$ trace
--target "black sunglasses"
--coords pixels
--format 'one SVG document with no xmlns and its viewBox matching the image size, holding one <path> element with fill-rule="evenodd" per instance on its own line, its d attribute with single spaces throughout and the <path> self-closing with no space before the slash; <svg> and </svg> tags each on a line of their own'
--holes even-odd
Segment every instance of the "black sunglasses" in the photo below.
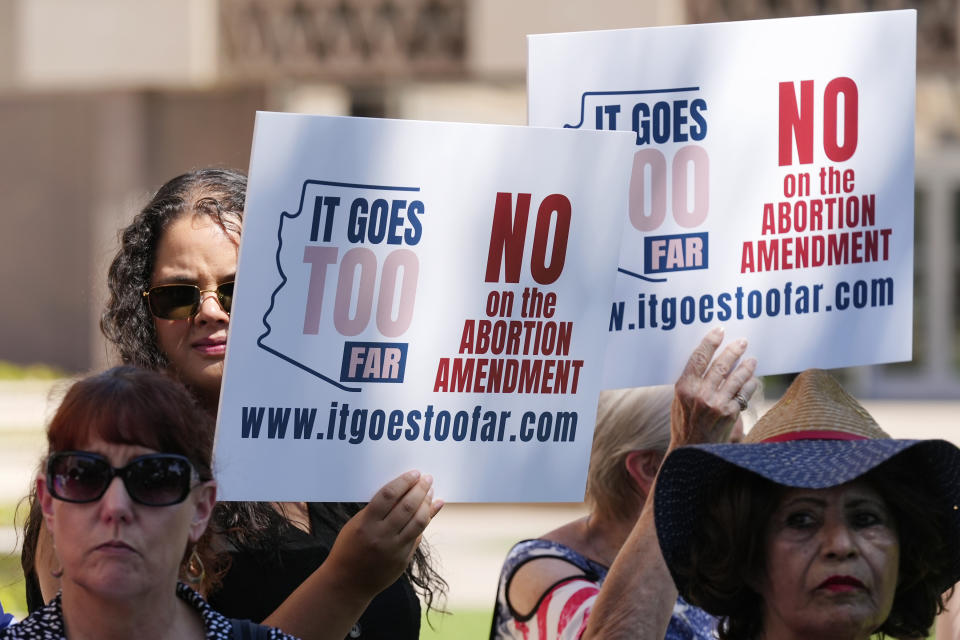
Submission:
<svg viewBox="0 0 960 640">
<path fill-rule="evenodd" d="M 214 290 L 203 290 L 195 285 L 187 284 L 170 284 L 154 286 L 141 294 L 147 299 L 151 313 L 158 318 L 173 320 L 192 318 L 199 310 L 203 293 L 215 293 L 218 301 L 224 312 L 230 313 L 232 304 L 234 281 L 219 284 Z"/>
<path fill-rule="evenodd" d="M 97 501 L 103 496 L 115 476 L 121 478 L 128 494 L 133 501 L 146 506 L 168 506 L 182 502 L 190 494 L 192 477 L 196 473 L 187 457 L 175 454 L 150 454 L 136 457 L 122 468 L 114 468 L 103 455 L 79 451 L 67 451 L 52 454 L 47 461 L 47 489 L 53 497 L 66 502 L 85 503 Z"/>
</svg>

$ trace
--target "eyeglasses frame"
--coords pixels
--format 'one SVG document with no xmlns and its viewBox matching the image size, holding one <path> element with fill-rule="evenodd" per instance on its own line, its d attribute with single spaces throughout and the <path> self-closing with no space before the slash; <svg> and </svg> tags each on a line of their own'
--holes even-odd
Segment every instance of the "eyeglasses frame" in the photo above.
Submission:
<svg viewBox="0 0 960 640">
<path fill-rule="evenodd" d="M 52 497 L 61 501 L 76 504 L 87 504 L 99 501 L 110 487 L 114 478 L 120 477 L 125 490 L 132 501 L 143 506 L 156 507 L 172 506 L 184 502 L 192 490 L 201 483 L 194 484 L 193 480 L 200 480 L 199 475 L 194 466 L 186 456 L 170 453 L 156 453 L 137 456 L 128 461 L 122 468 L 114 467 L 106 457 L 101 454 L 87 451 L 69 450 L 52 453 L 48 458 L 46 465 L 46 476 L 47 490 Z M 190 478 L 191 482 L 180 498 L 172 502 L 160 504 L 147 503 L 138 499 L 132 494 L 127 486 L 127 470 L 135 463 L 142 460 L 154 458 L 174 459 L 186 463 L 190 471 Z M 56 460 L 70 455 L 97 460 L 105 463 L 110 471 L 110 475 L 101 492 L 94 498 L 83 500 L 70 499 L 60 496 L 55 489 L 54 476 L 52 468 Z"/>
<path fill-rule="evenodd" d="M 217 284 L 214 289 L 207 290 L 201 289 L 198 285 L 183 283 L 172 283 L 157 285 L 150 288 L 142 292 L 142 297 L 147 299 L 147 306 L 152 316 L 162 319 L 171 320 L 191 319 L 199 313 L 204 300 L 202 293 L 213 293 L 218 304 L 223 311 L 229 315 L 230 311 L 226 310 L 223 303 L 219 289 L 221 287 L 228 284 L 235 284 L 235 280 L 230 280 Z M 183 318 L 165 318 L 155 313 L 149 299 L 150 295 L 154 290 L 174 286 L 194 287 L 198 292 L 198 298 L 195 304 L 195 308 L 191 314 Z"/>
</svg>

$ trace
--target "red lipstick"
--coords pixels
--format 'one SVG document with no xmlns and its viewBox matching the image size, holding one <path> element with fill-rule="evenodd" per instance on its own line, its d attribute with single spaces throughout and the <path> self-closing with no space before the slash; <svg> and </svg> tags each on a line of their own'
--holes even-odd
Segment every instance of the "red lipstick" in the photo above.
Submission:
<svg viewBox="0 0 960 640">
<path fill-rule="evenodd" d="M 818 589 L 825 589 L 830 591 L 841 592 L 851 591 L 857 589 L 865 589 L 865 585 L 859 580 L 851 576 L 843 575 L 834 575 L 823 581 L 818 587 Z"/>
</svg>

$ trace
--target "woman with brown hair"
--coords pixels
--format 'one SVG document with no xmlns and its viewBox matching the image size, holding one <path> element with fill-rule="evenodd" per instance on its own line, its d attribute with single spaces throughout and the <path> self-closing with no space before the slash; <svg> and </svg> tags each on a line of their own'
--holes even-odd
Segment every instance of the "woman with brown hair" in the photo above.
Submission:
<svg viewBox="0 0 960 640">
<path fill-rule="evenodd" d="M 376 638 L 418 638 L 420 621 L 419 589 L 429 607 L 446 586 L 430 565 L 419 536 L 443 503 L 433 500 L 431 477 L 410 471 L 385 485 L 367 504 L 313 503 L 218 503 L 212 518 L 216 546 L 230 561 L 221 585 L 209 591 L 211 604 L 228 615 L 263 621 L 306 639 Z M 245 199 L 246 175 L 233 170 L 203 169 L 178 176 L 162 186 L 147 205 L 121 233 L 121 245 L 108 273 L 110 298 L 100 326 L 124 362 L 170 373 L 184 383 L 211 416 L 217 412 Z M 31 608 L 47 600 L 55 588 L 48 579 L 49 554 L 45 554 L 36 515 L 28 528 L 22 557 Z"/>
<path fill-rule="evenodd" d="M 36 480 L 37 500 L 52 541 L 53 570 L 61 586 L 54 599 L 19 623 L 0 631 L 0 639 L 64 638 L 231 639 L 236 629 L 273 639 L 293 638 L 275 629 L 228 619 L 211 608 L 187 582 L 177 582 L 183 566 L 185 580 L 195 586 L 202 582 L 202 557 L 210 557 L 203 537 L 215 503 L 216 486 L 211 467 L 213 422 L 181 385 L 164 374 L 123 365 L 76 382 L 68 391 L 47 430 L 48 449 L 43 472 Z"/>
</svg>

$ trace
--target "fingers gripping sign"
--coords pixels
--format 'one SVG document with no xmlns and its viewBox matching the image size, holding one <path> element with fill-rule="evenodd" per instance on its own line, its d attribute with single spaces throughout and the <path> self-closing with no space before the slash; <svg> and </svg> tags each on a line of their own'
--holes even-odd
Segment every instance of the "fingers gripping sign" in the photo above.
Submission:
<svg viewBox="0 0 960 640">
<path fill-rule="evenodd" d="M 747 348 L 746 340 L 740 339 L 733 341 L 714 357 L 723 340 L 724 332 L 720 326 L 710 331 L 693 352 L 676 384 L 671 417 L 671 448 L 691 444 L 727 441 L 746 403 L 759 385 L 759 381 L 753 376 L 757 363 L 755 358 L 740 360 Z"/>
<path fill-rule="evenodd" d="M 407 567 L 426 527 L 443 505 L 442 501 L 433 499 L 432 477 L 416 471 L 408 471 L 382 487 L 364 508 L 348 521 L 339 534 L 327 562 L 332 560 L 351 570 L 351 580 L 362 582 L 367 590 L 377 593 L 393 583 Z"/>
</svg>

